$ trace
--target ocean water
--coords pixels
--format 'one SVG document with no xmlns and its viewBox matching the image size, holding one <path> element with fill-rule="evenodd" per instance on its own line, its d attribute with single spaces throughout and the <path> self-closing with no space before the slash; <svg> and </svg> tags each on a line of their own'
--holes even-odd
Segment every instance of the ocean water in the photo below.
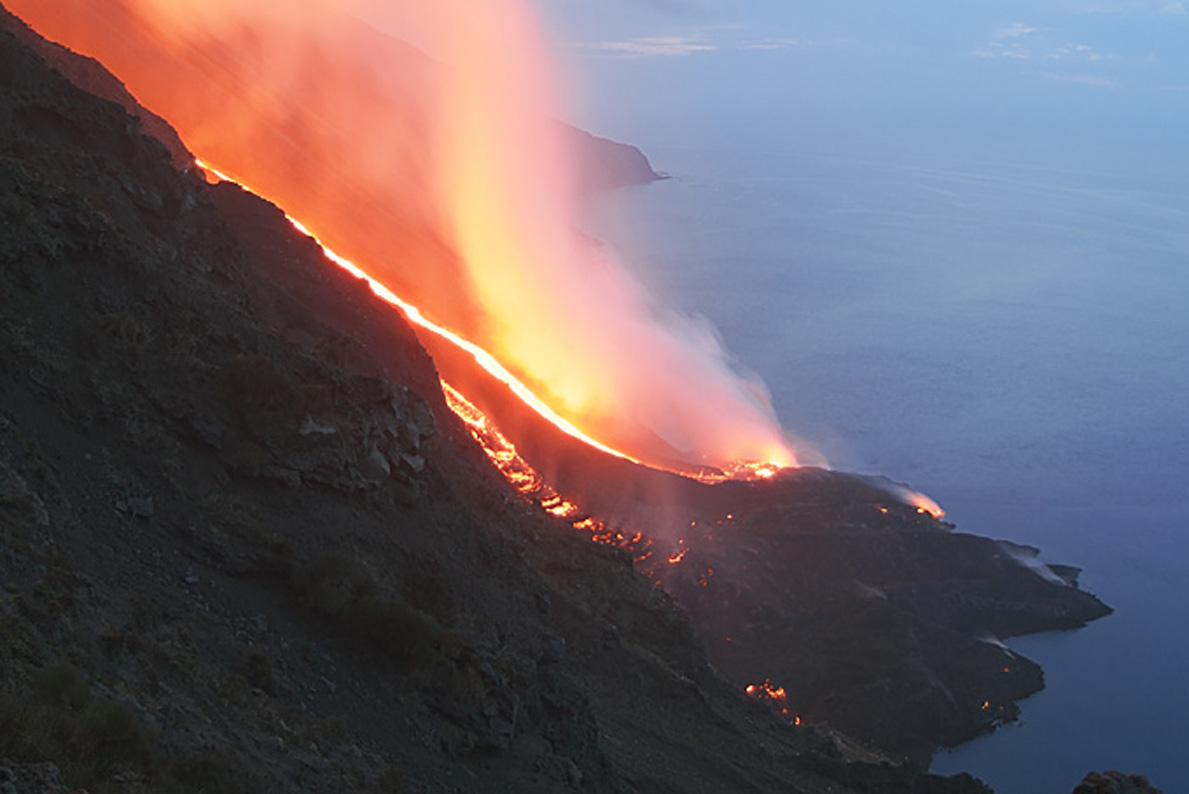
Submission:
<svg viewBox="0 0 1189 794">
<path fill-rule="evenodd" d="M 590 203 L 585 227 L 616 246 L 665 305 L 710 318 L 741 365 L 763 377 L 783 425 L 824 453 L 835 468 L 888 475 L 938 499 L 960 530 L 1039 546 L 1044 560 L 1083 567 L 1082 584 L 1118 611 L 1080 631 L 1009 640 L 1010 646 L 1046 667 L 1048 689 L 1023 703 L 1022 721 L 936 758 L 936 772 L 972 771 L 1003 793 L 1070 791 L 1088 770 L 1113 768 L 1144 773 L 1167 791 L 1189 791 L 1189 771 L 1183 763 L 1189 695 L 1184 666 L 1189 657 L 1189 200 L 1187 184 L 1158 169 L 1036 167 L 1012 161 L 926 154 L 890 159 L 843 154 L 703 151 L 659 148 L 648 153 L 673 179 L 609 194 Z"/>
</svg>

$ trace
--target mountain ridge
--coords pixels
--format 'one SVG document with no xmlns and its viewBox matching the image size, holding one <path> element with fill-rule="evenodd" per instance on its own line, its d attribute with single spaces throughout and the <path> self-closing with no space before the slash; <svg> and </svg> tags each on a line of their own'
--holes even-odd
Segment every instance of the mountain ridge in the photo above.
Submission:
<svg viewBox="0 0 1189 794">
<path fill-rule="evenodd" d="M 972 777 L 933 777 L 819 727 L 798 726 L 745 696 L 710 666 L 686 611 L 635 571 L 628 553 L 590 541 L 516 497 L 443 402 L 434 362 L 408 326 L 360 282 L 327 262 L 315 242 L 293 231 L 279 209 L 228 184 L 213 186 L 172 166 L 170 154 L 118 107 L 78 91 L 3 33 L 0 80 L 0 220 L 3 224 L 0 359 L 0 571 L 6 587 L 0 615 L 7 638 L 0 715 L 0 759 L 18 775 L 36 779 L 56 763 L 65 786 L 96 791 L 180 790 L 597 791 L 985 791 Z"/>
</svg>

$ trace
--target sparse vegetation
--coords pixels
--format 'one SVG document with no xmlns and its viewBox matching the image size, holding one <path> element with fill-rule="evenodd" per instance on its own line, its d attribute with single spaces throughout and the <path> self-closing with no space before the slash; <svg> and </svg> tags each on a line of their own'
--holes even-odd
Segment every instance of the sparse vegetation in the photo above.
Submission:
<svg viewBox="0 0 1189 794">
<path fill-rule="evenodd" d="M 100 791 L 115 790 L 107 786 L 113 770 L 126 767 L 147 773 L 153 757 L 151 737 L 128 707 L 109 699 L 92 697 L 89 685 L 78 670 L 67 664 L 56 664 L 35 672 L 30 683 L 30 698 L 0 697 L 0 756 L 24 762 L 52 761 L 60 767 L 68 784 Z"/>
<path fill-rule="evenodd" d="M 342 554 L 330 553 L 297 567 L 290 579 L 291 585 L 308 608 L 317 614 L 338 619 L 354 635 L 367 641 L 406 668 L 425 669 L 431 667 L 437 656 L 437 643 L 441 630 L 434 618 L 394 595 L 381 595 L 377 583 Z"/>
</svg>

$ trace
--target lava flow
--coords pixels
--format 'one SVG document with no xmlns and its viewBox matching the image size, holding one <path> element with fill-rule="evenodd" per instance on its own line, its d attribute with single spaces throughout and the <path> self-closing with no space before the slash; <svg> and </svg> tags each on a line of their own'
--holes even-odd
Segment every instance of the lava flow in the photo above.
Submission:
<svg viewBox="0 0 1189 794">
<path fill-rule="evenodd" d="M 520 396 L 569 426 L 567 432 L 648 465 L 718 478 L 763 476 L 802 462 L 774 418 L 763 388 L 732 370 L 712 328 L 659 307 L 609 251 L 576 234 L 573 156 L 555 120 L 560 113 L 536 20 L 526 0 L 484 1 L 263 0 L 259 2 L 148 0 L 10 0 L 12 8 L 42 33 L 106 64 L 144 105 L 170 122 L 193 153 L 300 219 L 311 234 L 417 309 L 406 313 L 467 340 L 496 358 Z"/>
<path fill-rule="evenodd" d="M 745 693 L 761 701 L 768 701 L 785 716 L 789 716 L 789 709 L 787 703 L 787 693 L 784 687 L 774 685 L 766 679 L 760 684 L 750 684 L 745 687 Z M 800 718 L 796 717 L 796 723 L 800 725 Z"/>
<path fill-rule="evenodd" d="M 620 547 L 633 552 L 652 546 L 652 541 L 639 532 L 628 534 L 584 513 L 578 505 L 562 496 L 546 483 L 530 464 L 521 457 L 515 447 L 483 413 L 455 389 L 443 380 L 443 390 L 448 406 L 463 422 L 495 466 L 525 499 L 536 504 L 552 515 L 570 521 L 574 528 L 589 534 L 593 541 Z"/>
<path fill-rule="evenodd" d="M 379 7 L 364 0 L 178 3 L 171 0 L 10 0 L 16 11 L 49 36 L 106 63 L 147 107 L 167 118 L 196 155 L 280 206 L 342 266 L 370 281 L 377 294 L 400 308 L 421 331 L 442 375 L 490 412 L 491 404 L 471 392 L 475 364 L 564 436 L 612 458 L 708 483 L 765 479 L 803 462 L 788 444 L 759 387 L 732 372 L 711 333 L 690 321 L 661 312 L 608 253 L 573 232 L 570 156 L 556 135 L 553 98 L 535 20 L 522 0 L 476 4 L 459 0 L 428 4 L 404 0 Z M 617 544 L 635 537 L 581 516 L 582 510 L 613 515 L 593 492 L 649 475 L 625 471 L 579 486 L 558 479 L 561 440 L 533 448 L 535 469 L 546 466 L 552 486 L 575 494 L 541 499 L 542 506 Z M 446 67 L 363 21 L 360 15 L 449 57 Z M 942 514 L 934 502 L 906 490 L 896 496 L 937 518 Z M 628 523 L 657 533 L 654 510 L 643 524 L 635 514 Z M 675 486 L 652 476 L 662 492 Z"/>
</svg>

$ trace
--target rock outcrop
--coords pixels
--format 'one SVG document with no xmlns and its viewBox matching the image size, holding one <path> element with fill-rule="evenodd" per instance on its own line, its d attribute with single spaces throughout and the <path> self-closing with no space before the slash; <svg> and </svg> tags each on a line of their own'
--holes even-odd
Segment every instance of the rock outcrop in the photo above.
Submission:
<svg viewBox="0 0 1189 794">
<path fill-rule="evenodd" d="M 1089 773 L 1079 785 L 1074 789 L 1073 794 L 1160 794 L 1161 790 L 1153 787 L 1143 775 L 1135 774 L 1128 774 L 1111 770 L 1103 773 L 1093 772 Z"/>
</svg>

